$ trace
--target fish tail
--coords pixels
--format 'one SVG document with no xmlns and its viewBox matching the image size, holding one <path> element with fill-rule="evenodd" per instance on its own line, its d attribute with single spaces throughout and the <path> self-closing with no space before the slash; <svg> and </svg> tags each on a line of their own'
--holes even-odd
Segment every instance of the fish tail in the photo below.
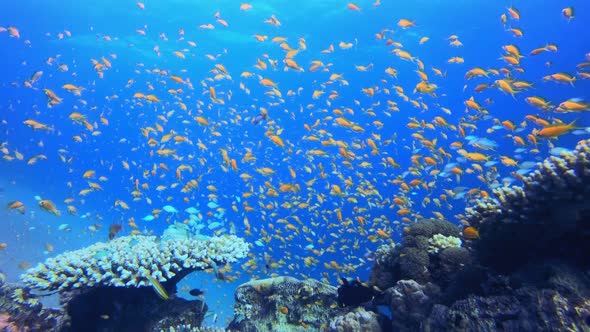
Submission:
<svg viewBox="0 0 590 332">
<path fill-rule="evenodd" d="M 576 121 L 577 123 L 578 119 L 576 119 L 574 120 L 566 126 L 569 128 L 573 129 L 577 129 L 578 127 L 576 125 Z"/>
</svg>

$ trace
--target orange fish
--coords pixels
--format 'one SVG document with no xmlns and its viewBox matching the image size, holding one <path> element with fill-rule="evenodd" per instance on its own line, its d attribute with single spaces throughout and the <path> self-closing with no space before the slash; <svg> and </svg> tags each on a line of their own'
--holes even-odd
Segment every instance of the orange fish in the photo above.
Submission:
<svg viewBox="0 0 590 332">
<path fill-rule="evenodd" d="M 389 238 L 389 236 L 386 232 L 381 229 L 378 229 L 376 233 L 377 233 L 377 235 L 383 238 Z"/>
<path fill-rule="evenodd" d="M 400 19 L 397 24 L 400 27 L 404 29 L 409 28 L 415 26 L 415 22 L 407 19 Z"/>
<path fill-rule="evenodd" d="M 469 226 L 464 229 L 463 230 L 462 234 L 464 238 L 469 239 L 478 239 L 479 237 L 479 231 L 475 228 L 471 226 Z"/>
<path fill-rule="evenodd" d="M 560 72 L 561 73 L 557 73 L 545 76 L 542 78 L 546 81 L 551 80 L 562 83 L 568 83 L 572 86 L 574 86 L 574 82 L 576 79 L 576 77 L 569 74 L 568 73 Z"/>
<path fill-rule="evenodd" d="M 537 132 L 537 136 L 544 138 L 555 138 L 565 134 L 575 129 L 575 120 L 573 123 L 567 124 L 562 123 L 550 125 L 545 127 L 544 128 Z"/>
<path fill-rule="evenodd" d="M 520 18 L 520 11 L 513 7 L 509 7 L 508 10 L 509 15 L 510 15 L 513 20 L 519 20 Z"/>
<path fill-rule="evenodd" d="M 562 10 L 562 13 L 567 20 L 570 21 L 574 18 L 574 11 L 573 7 L 567 7 Z"/>
<path fill-rule="evenodd" d="M 7 206 L 8 209 L 13 209 L 18 211 L 22 214 L 26 213 L 25 212 L 25 207 L 23 203 L 19 201 L 14 201 L 10 203 Z"/>
<path fill-rule="evenodd" d="M 260 80 L 260 84 L 267 87 L 275 87 L 278 85 L 270 79 L 264 78 Z"/>
<path fill-rule="evenodd" d="M 8 27 L 7 29 L 10 36 L 11 37 L 16 38 L 20 38 L 20 34 L 18 29 L 14 27 Z"/>
<path fill-rule="evenodd" d="M 590 103 L 587 103 L 579 99 L 571 99 L 561 103 L 560 104 L 555 111 L 563 113 L 568 112 L 574 112 L 589 111 L 590 109 Z"/>
<path fill-rule="evenodd" d="M 277 145 L 284 148 L 285 146 L 284 142 L 283 141 L 279 136 L 274 135 L 270 137 L 270 140 Z"/>
<path fill-rule="evenodd" d="M 360 7 L 353 3 L 348 3 L 347 6 L 348 9 L 355 11 L 359 11 L 361 10 Z"/>
<path fill-rule="evenodd" d="M 44 210 L 57 216 L 60 216 L 61 214 L 62 213 L 58 210 L 56 208 L 54 204 L 54 203 L 49 200 L 40 200 L 39 202 L 39 206 Z"/>
</svg>

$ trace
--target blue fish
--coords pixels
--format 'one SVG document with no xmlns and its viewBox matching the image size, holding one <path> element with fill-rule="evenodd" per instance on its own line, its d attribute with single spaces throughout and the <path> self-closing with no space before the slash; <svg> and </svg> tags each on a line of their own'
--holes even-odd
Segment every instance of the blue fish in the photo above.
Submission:
<svg viewBox="0 0 590 332">
<path fill-rule="evenodd" d="M 151 221 L 155 219 L 155 216 L 154 216 L 150 214 L 151 215 L 148 215 L 142 218 L 143 221 Z"/>
<path fill-rule="evenodd" d="M 170 205 L 165 205 L 163 208 L 163 210 L 169 213 L 178 213 L 178 210 L 172 206 Z"/>
<path fill-rule="evenodd" d="M 185 212 L 189 213 L 190 214 L 198 214 L 199 212 L 199 210 L 194 207 L 190 207 L 186 209 L 185 208 Z"/>
</svg>

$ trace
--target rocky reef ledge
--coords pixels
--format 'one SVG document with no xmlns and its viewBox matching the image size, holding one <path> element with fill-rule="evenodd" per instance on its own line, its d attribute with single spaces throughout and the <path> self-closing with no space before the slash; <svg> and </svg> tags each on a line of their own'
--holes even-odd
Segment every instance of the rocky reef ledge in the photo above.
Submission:
<svg viewBox="0 0 590 332">
<path fill-rule="evenodd" d="M 354 331 L 381 331 L 378 315 L 374 312 L 365 310 L 362 306 L 355 308 L 340 306 L 337 301 L 338 297 L 337 288 L 312 279 L 301 281 L 292 277 L 281 276 L 274 278 L 253 281 L 243 284 L 236 289 L 235 296 L 236 304 L 234 310 L 234 319 L 230 324 L 227 330 L 234 331 L 251 332 L 274 331 L 297 331 L 301 332 L 314 331 L 331 331 L 335 332 Z"/>
<path fill-rule="evenodd" d="M 392 327 L 396 331 L 590 331 L 590 224 L 590 139 L 579 143 L 574 151 L 551 157 L 538 164 L 535 171 L 523 178 L 523 186 L 505 187 L 494 190 L 494 196 L 473 201 L 462 218 L 464 225 L 462 230 L 448 222 L 433 220 L 419 222 L 411 226 L 404 235 L 402 243 L 396 246 L 387 245 L 379 248 L 369 283 L 386 291 L 381 303 L 388 306 L 394 318 Z M 446 236 L 463 236 L 461 246 L 429 250 L 429 244 L 436 233 Z"/>
</svg>

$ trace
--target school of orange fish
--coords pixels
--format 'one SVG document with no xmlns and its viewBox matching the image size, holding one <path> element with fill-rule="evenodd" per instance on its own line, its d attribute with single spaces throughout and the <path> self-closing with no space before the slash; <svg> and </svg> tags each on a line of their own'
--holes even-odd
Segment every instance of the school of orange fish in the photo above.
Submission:
<svg viewBox="0 0 590 332">
<path fill-rule="evenodd" d="M 345 57 L 362 43 L 353 37 L 311 50 L 304 37 L 281 36 L 282 19 L 272 14 L 264 22 L 273 28 L 252 37 L 255 43 L 268 44 L 256 59 L 245 59 L 244 68 L 227 68 L 223 63 L 224 54 L 207 54 L 179 28 L 173 39 L 160 32 L 152 51 L 156 56 L 182 62 L 186 69 L 194 62 L 209 62 L 208 73 L 156 68 L 138 62 L 134 76 L 119 87 L 112 81 L 113 95 L 89 97 L 95 90 L 71 69 L 91 65 L 97 76 L 91 81 L 109 80 L 109 74 L 119 66 L 117 54 L 108 52 L 72 63 L 63 63 L 59 56 L 52 56 L 27 81 L 14 81 L 14 88 L 33 89 L 46 97 L 47 105 L 39 105 L 24 123 L 4 123 L 39 133 L 39 144 L 31 145 L 9 136 L 0 146 L 4 161 L 19 165 L 31 165 L 59 158 L 74 177 L 65 182 L 71 197 L 43 197 L 38 207 L 26 207 L 17 199 L 7 207 L 21 213 L 40 208 L 58 217 L 64 211 L 75 216 L 87 200 L 103 201 L 131 234 L 149 233 L 152 223 L 189 220 L 187 215 L 167 213 L 160 208 L 181 196 L 187 208 L 199 201 L 216 201 L 215 208 L 203 209 L 203 219 L 227 212 L 228 223 L 211 233 L 235 232 L 259 247 L 234 275 L 246 272 L 259 277 L 264 264 L 274 272 L 291 273 L 303 277 L 320 274 L 326 279 L 353 272 L 372 258 L 364 254 L 379 243 L 392 241 L 410 224 L 424 218 L 461 220 L 461 216 L 448 215 L 453 204 L 489 195 L 491 187 L 503 184 L 499 175 L 518 177 L 519 159 L 495 152 L 496 144 L 515 147 L 532 156 L 553 145 L 557 138 L 578 129 L 573 122 L 560 120 L 568 113 L 585 114 L 590 110 L 588 102 L 578 99 L 550 101 L 533 93 L 536 84 L 567 84 L 574 90 L 576 81 L 590 78 L 590 54 L 580 54 L 579 64 L 569 72 L 554 72 L 549 61 L 559 53 L 557 42 L 522 51 L 517 44 L 526 36 L 526 27 L 518 27 L 521 13 L 511 6 L 498 19 L 498 30 L 513 35 L 514 43 L 497 46 L 500 57 L 494 68 L 474 66 L 478 60 L 455 56 L 436 66 L 424 64 L 419 57 L 425 43 L 447 43 L 450 49 L 469 47 L 450 31 L 447 41 L 436 41 L 421 35 L 419 18 L 392 18 L 392 24 L 374 33 L 383 57 L 388 57 L 389 67 L 381 68 L 372 63 L 354 64 Z M 102 142 L 104 129 L 115 125 L 109 120 L 123 116 L 138 124 L 135 133 L 118 132 L 113 149 L 120 152 L 118 160 L 97 159 L 95 167 L 84 166 L 76 160 L 74 151 L 86 149 L 85 144 Z M 526 101 L 531 107 L 520 122 L 495 118 L 493 100 L 486 97 L 486 89 L 500 89 L 506 98 Z M 446 95 L 438 95 L 448 71 L 465 72 L 464 109 L 450 109 Z M 523 79 L 528 58 L 535 56 L 547 58 L 546 75 L 530 82 Z M 216 29 L 237 29 L 218 12 L 209 21 L 191 29 L 190 34 Z M 499 142 L 465 139 L 491 118 L 494 123 L 486 131 Z M 348 71 L 362 72 L 375 83 L 362 87 L 346 78 Z M 129 191 L 115 198 L 101 189 L 105 183 L 114 181 Z M 17 27 L 0 28 L 0 38 L 15 38 L 30 43 Z M 43 77 L 48 72 L 70 78 L 71 82 L 59 87 Z M 313 75 L 316 85 L 287 89 L 303 75 Z M 567 23 L 576 17 L 570 6 L 552 16 Z M 41 139 L 62 141 L 64 147 L 58 151 L 46 151 Z M 252 105 L 238 105 L 231 100 L 234 94 L 251 95 Z M 369 15 L 368 10 L 350 2 L 345 8 L 355 15 Z M 98 33 L 105 50 L 117 37 Z M 413 133 L 406 138 L 395 134 L 400 122 Z M 72 137 L 57 135 L 63 128 L 74 128 L 78 133 Z M 133 32 L 142 37 L 153 35 L 147 25 Z M 256 9 L 255 5 L 240 4 L 244 17 Z M 75 32 L 65 31 L 56 34 L 59 40 L 71 39 Z M 468 227 L 464 237 L 476 240 L 478 230 Z M 113 168 L 126 173 L 123 179 L 109 178 Z M 261 139 L 251 140 L 245 132 L 265 132 Z M 149 6 L 139 2 L 129 10 L 150 11 Z M 460 190 L 450 189 L 476 181 L 480 185 Z M 87 226 L 88 232 L 98 232 L 101 221 Z M 132 146 L 125 144 L 141 134 L 142 143 Z M 144 221 L 139 217 L 151 213 L 156 220 Z M 67 99 L 75 107 L 59 109 Z M 108 108 L 86 100 L 106 101 Z M 310 62 L 298 60 L 303 54 L 314 59 Z M 401 45 L 398 35 L 413 41 Z M 293 82 L 274 79 L 291 75 Z M 397 79 L 402 76 L 414 78 L 408 83 Z M 136 209 L 147 203 L 153 211 Z M 298 99 L 311 99 L 314 103 L 302 104 Z M 345 95 L 359 96 L 352 102 Z"/>
</svg>

